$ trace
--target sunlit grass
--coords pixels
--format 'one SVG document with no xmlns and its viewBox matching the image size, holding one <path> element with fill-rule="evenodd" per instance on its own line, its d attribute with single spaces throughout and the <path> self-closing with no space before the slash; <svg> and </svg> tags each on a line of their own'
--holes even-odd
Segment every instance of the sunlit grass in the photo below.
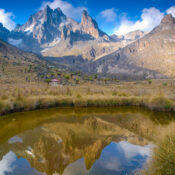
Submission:
<svg viewBox="0 0 175 175">
<path fill-rule="evenodd" d="M 32 110 L 42 108 L 61 106 L 92 107 L 105 107 L 128 106 L 137 106 L 144 107 L 148 108 L 152 110 L 163 111 L 171 111 L 175 110 L 175 90 L 174 86 L 170 86 L 167 81 L 167 86 L 162 86 L 162 82 L 152 82 L 151 86 L 146 80 L 145 82 L 141 81 L 142 82 L 123 82 L 115 84 L 102 85 L 95 83 L 76 85 L 78 86 L 65 86 L 51 87 L 45 83 L 41 83 L 7 84 L 2 84 L 0 87 L 0 114 L 3 114 L 11 112 Z"/>
</svg>

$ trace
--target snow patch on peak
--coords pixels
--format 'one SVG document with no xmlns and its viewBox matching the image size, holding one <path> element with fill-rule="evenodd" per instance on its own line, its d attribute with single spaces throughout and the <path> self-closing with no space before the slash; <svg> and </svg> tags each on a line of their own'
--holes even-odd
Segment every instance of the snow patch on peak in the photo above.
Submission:
<svg viewBox="0 0 175 175">
<path fill-rule="evenodd" d="M 26 32 L 33 32 L 33 30 L 35 26 L 35 24 L 33 24 L 31 25 L 24 30 Z"/>
</svg>

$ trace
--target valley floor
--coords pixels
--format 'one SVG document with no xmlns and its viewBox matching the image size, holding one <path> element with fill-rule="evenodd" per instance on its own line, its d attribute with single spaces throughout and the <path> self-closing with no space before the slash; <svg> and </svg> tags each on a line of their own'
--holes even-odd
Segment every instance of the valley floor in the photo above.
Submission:
<svg viewBox="0 0 175 175">
<path fill-rule="evenodd" d="M 38 109 L 53 107 L 65 106 L 84 107 L 106 107 L 129 106 L 134 106 L 145 107 L 151 110 L 160 111 L 175 111 L 175 80 L 150 80 L 146 81 L 123 82 L 109 83 L 101 83 L 96 81 L 92 82 L 82 82 L 78 85 L 71 86 L 69 85 L 53 87 L 47 84 L 42 82 L 24 83 L 1 83 L 0 88 L 0 115 L 16 112 L 24 111 L 28 111 Z"/>
</svg>

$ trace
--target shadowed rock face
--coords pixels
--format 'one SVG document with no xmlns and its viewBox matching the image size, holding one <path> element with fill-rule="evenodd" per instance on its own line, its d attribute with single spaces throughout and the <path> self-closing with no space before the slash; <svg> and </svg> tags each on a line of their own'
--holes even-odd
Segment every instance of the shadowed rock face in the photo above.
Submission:
<svg viewBox="0 0 175 175">
<path fill-rule="evenodd" d="M 147 75 L 148 78 L 153 75 L 150 71 L 154 72 L 154 77 L 161 77 L 160 74 L 166 76 L 171 77 L 175 77 L 175 68 L 174 70 L 175 62 L 175 24 L 175 20 L 171 15 L 167 15 L 162 19 L 161 24 L 148 34 L 142 38 L 129 45 L 124 48 L 98 60 L 91 65 L 98 72 L 99 69 L 104 73 L 122 73 L 131 74 L 138 73 Z M 145 68 L 145 71 L 141 70 Z M 156 73 L 160 73 L 159 75 Z"/>
<path fill-rule="evenodd" d="M 5 41 L 9 40 L 8 39 L 9 34 L 10 36 L 10 31 L 4 27 L 2 23 L 0 23 L 0 39 L 4 40 Z"/>
</svg>

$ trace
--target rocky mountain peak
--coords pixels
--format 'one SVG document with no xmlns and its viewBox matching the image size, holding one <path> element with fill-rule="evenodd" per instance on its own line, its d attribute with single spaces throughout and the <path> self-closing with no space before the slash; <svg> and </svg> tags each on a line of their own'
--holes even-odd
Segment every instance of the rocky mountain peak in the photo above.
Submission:
<svg viewBox="0 0 175 175">
<path fill-rule="evenodd" d="M 88 17 L 89 16 L 87 11 L 85 10 L 83 10 L 83 17 Z"/>
<path fill-rule="evenodd" d="M 51 13 L 53 10 L 47 5 L 44 9 L 43 11 L 47 13 Z"/>
<path fill-rule="evenodd" d="M 161 23 L 162 25 L 175 24 L 175 18 L 170 14 L 166 15 L 162 20 Z"/>
<path fill-rule="evenodd" d="M 98 38 L 101 36 L 105 35 L 103 34 L 105 33 L 101 32 L 96 21 L 94 19 L 93 20 L 91 16 L 89 16 L 88 12 L 85 10 L 84 9 L 82 16 L 81 24 L 82 28 L 83 31 L 88 34 L 92 36 L 97 39 Z"/>
<path fill-rule="evenodd" d="M 111 41 L 108 35 L 101 31 L 98 26 L 97 22 L 90 16 L 86 10 L 83 11 L 81 24 L 73 19 L 66 16 L 60 8 L 53 9 L 49 6 L 47 6 L 41 10 L 30 16 L 29 20 L 25 24 L 16 26 L 15 30 L 11 32 L 12 34 L 5 38 L 8 42 L 8 38 L 14 42 L 19 43 L 17 47 L 26 51 L 31 51 L 37 53 L 41 53 L 48 52 L 50 49 L 59 47 L 60 48 L 67 48 L 72 47 L 78 43 L 76 42 L 86 42 L 93 43 L 96 39 L 96 43 L 99 43 Z"/>
</svg>

